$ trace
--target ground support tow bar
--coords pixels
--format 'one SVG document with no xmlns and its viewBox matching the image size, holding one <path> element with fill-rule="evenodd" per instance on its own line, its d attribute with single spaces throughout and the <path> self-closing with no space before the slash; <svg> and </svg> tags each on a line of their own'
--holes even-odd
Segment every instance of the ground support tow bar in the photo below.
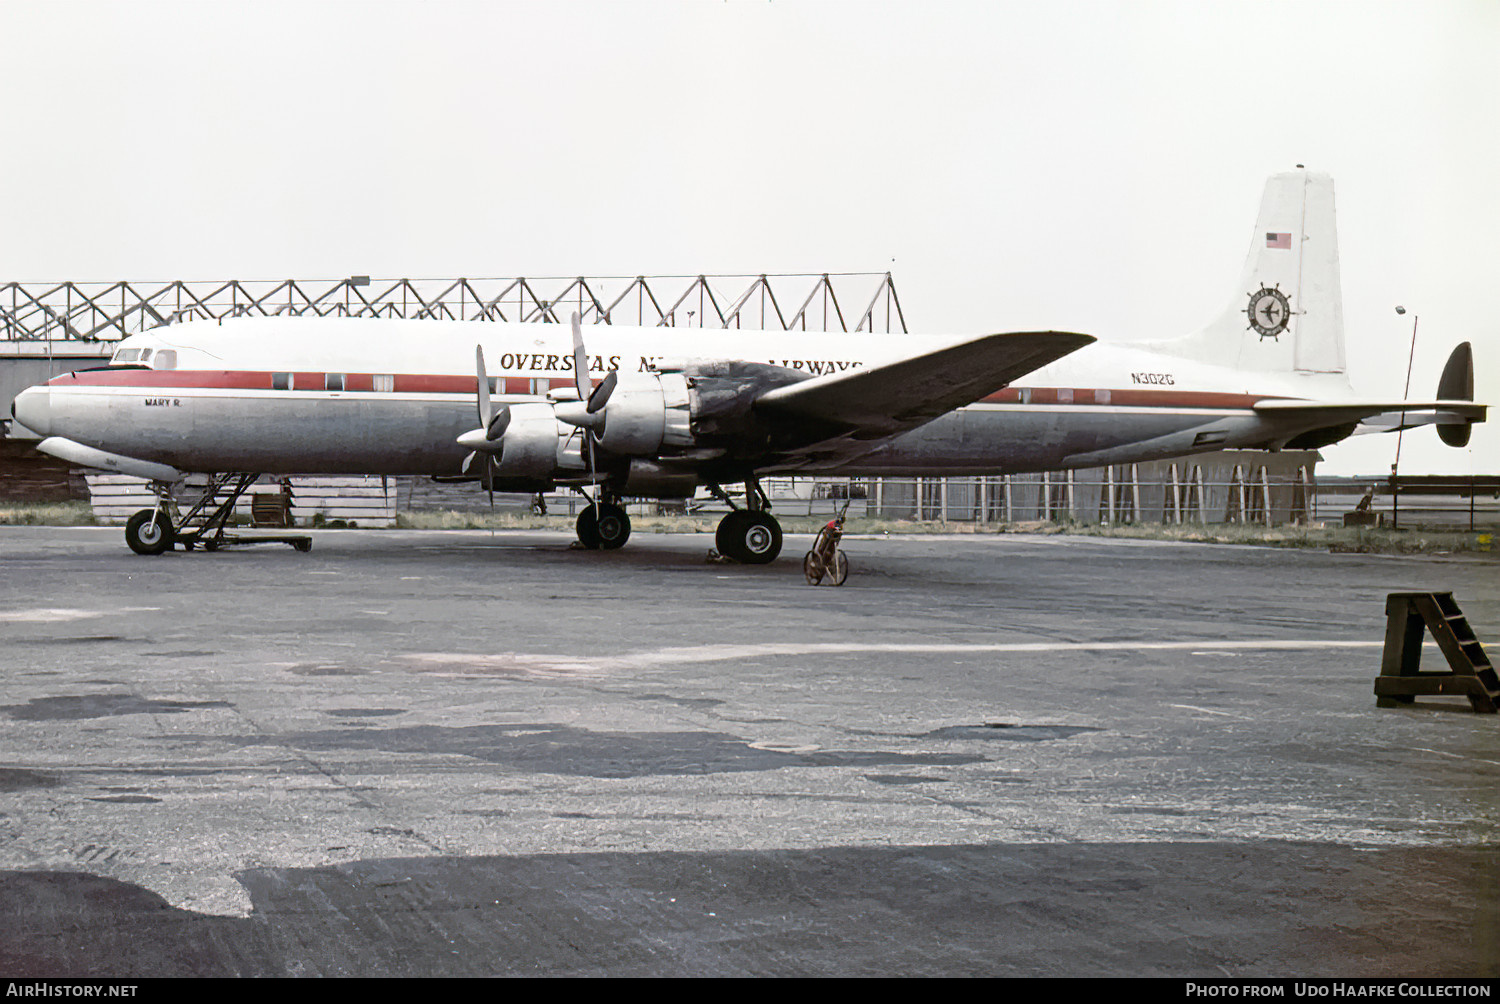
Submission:
<svg viewBox="0 0 1500 1004">
<path fill-rule="evenodd" d="M 139 555 L 158 555 L 180 544 L 187 552 L 199 547 L 208 551 L 237 546 L 272 543 L 282 543 L 304 552 L 311 550 L 312 538 L 306 535 L 261 535 L 247 536 L 225 532 L 228 522 L 238 500 L 256 479 L 258 474 L 214 474 L 186 515 L 178 516 L 178 507 L 170 484 L 155 481 L 149 486 L 158 499 L 155 508 L 138 510 L 127 522 L 125 533 L 128 546 Z"/>
<path fill-rule="evenodd" d="M 829 585 L 841 586 L 847 578 L 849 567 L 846 555 L 839 547 L 843 532 L 844 511 L 819 531 L 812 548 L 804 556 L 803 569 L 808 584 L 816 586 L 826 580 Z"/>
</svg>

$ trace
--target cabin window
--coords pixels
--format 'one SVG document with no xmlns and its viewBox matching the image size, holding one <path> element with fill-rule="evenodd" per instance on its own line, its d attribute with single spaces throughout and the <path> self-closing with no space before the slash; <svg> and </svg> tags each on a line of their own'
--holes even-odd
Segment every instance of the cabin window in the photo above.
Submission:
<svg viewBox="0 0 1500 1004">
<path fill-rule="evenodd" d="M 1097 404 L 1110 404 L 1112 399 L 1111 391 L 1106 389 L 1095 390 L 1095 400 Z"/>
<path fill-rule="evenodd" d="M 154 360 L 154 368 L 161 370 L 171 370 L 177 367 L 177 351 L 168 349 L 156 352 Z"/>
<path fill-rule="evenodd" d="M 325 390 L 330 391 L 344 391 L 345 377 L 343 373 L 327 373 L 325 376 Z"/>
<path fill-rule="evenodd" d="M 1073 402 L 1074 397 L 1072 389 L 1058 389 L 1057 396 L 1058 403 L 1069 404 Z"/>
<path fill-rule="evenodd" d="M 293 390 L 293 381 L 292 374 L 288 372 L 272 373 L 272 389 L 279 390 Z"/>
<path fill-rule="evenodd" d="M 376 392 L 394 392 L 394 374 L 372 374 L 372 390 Z"/>
</svg>

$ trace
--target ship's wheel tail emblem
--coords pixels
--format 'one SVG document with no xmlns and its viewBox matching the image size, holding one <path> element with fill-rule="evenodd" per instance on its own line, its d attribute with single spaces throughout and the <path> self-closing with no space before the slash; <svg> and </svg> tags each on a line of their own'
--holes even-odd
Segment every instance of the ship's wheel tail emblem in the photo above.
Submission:
<svg viewBox="0 0 1500 1004">
<path fill-rule="evenodd" d="M 1288 297 L 1278 287 L 1267 287 L 1262 285 L 1260 289 L 1250 294 L 1246 312 L 1249 322 L 1249 327 L 1254 329 L 1263 340 L 1268 337 L 1279 341 L 1278 336 L 1286 330 L 1290 321 L 1291 311 Z"/>
</svg>

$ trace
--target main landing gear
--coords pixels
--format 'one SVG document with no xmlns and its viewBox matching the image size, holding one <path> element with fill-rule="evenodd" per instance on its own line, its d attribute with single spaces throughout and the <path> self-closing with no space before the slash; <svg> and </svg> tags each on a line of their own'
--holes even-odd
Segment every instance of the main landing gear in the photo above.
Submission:
<svg viewBox="0 0 1500 1004">
<path fill-rule="evenodd" d="M 769 513 L 770 503 L 756 479 L 746 482 L 746 507 L 741 509 L 719 485 L 709 485 L 709 490 L 733 508 L 719 523 L 716 533 L 716 549 L 719 554 L 741 564 L 769 564 L 779 555 L 783 542 L 783 533 L 778 521 Z M 606 495 L 591 501 L 577 516 L 576 531 L 579 544 L 588 550 L 611 550 L 620 548 L 628 541 L 631 531 L 630 519 L 617 497 Z"/>
<path fill-rule="evenodd" d="M 716 549 L 722 555 L 742 564 L 769 564 L 780 554 L 783 541 L 783 533 L 778 521 L 769 513 L 770 503 L 756 479 L 746 481 L 746 509 L 735 508 L 721 520 L 716 532 Z M 715 485 L 709 485 L 710 491 L 733 506 L 733 502 L 723 490 Z"/>
<path fill-rule="evenodd" d="M 631 524 L 625 509 L 614 501 L 592 501 L 578 516 L 575 527 L 579 543 L 589 550 L 611 550 L 620 548 L 625 544 L 631 534 Z"/>
<path fill-rule="evenodd" d="M 158 499 L 155 508 L 138 510 L 127 522 L 125 530 L 126 541 L 131 550 L 140 555 L 158 555 L 180 544 L 185 551 L 201 546 L 210 552 L 224 547 L 263 543 L 285 543 L 304 553 L 311 550 L 311 538 L 304 535 L 260 535 L 245 537 L 226 533 L 226 527 L 236 502 L 260 475 L 252 474 L 213 474 L 199 497 L 184 516 L 176 519 L 178 508 L 169 483 L 153 482 L 150 487 Z"/>
</svg>

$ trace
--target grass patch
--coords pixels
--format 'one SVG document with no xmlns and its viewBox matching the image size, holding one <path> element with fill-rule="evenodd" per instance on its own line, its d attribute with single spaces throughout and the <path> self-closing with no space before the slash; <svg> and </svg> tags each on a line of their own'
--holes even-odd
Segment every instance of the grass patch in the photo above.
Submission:
<svg viewBox="0 0 1500 1004">
<path fill-rule="evenodd" d="M 1063 532 L 1079 535 L 1309 549 L 1327 549 L 1335 552 L 1405 554 L 1492 552 L 1494 548 L 1494 532 L 1404 530 L 1361 528 L 1288 526 L 1272 527 L 1244 526 L 1231 524 L 1208 526 L 1142 525 L 1066 527 Z"/>
<path fill-rule="evenodd" d="M 0 525 L 90 526 L 99 525 L 95 519 L 90 504 L 84 501 L 68 501 L 53 503 L 26 503 L 0 504 Z"/>
</svg>

